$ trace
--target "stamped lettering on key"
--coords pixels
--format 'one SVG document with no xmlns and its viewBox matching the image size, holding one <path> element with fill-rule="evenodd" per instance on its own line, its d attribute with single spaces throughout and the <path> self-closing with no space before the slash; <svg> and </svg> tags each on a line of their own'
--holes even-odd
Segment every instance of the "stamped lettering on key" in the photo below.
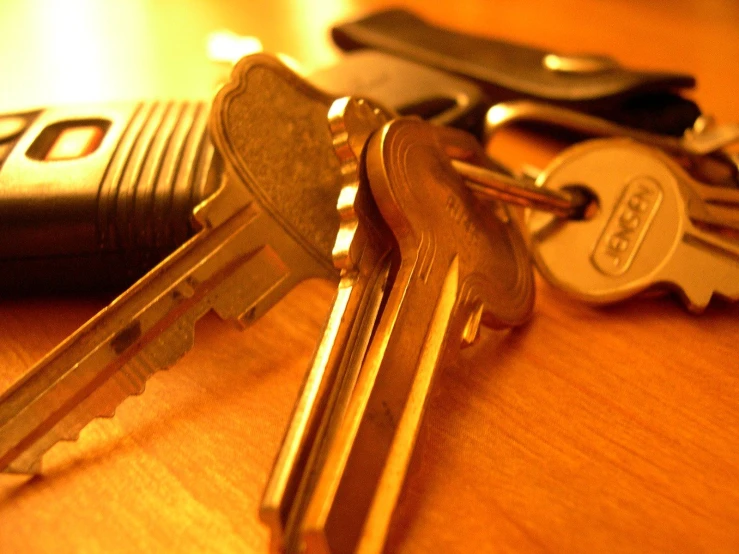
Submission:
<svg viewBox="0 0 739 554">
<path fill-rule="evenodd" d="M 558 219 L 548 215 L 534 214 L 528 222 L 534 259 L 542 274 L 549 282 L 577 298 L 595 304 L 612 303 L 655 288 L 676 291 L 690 311 L 701 312 L 715 295 L 733 301 L 739 299 L 739 242 L 695 224 L 693 220 L 719 228 L 734 229 L 737 221 L 736 210 L 728 201 L 737 199 L 736 191 L 718 191 L 710 194 L 671 158 L 660 150 L 626 139 L 600 139 L 579 144 L 562 153 L 540 176 L 538 184 L 557 190 L 576 184 L 588 188 L 598 199 L 599 211 L 593 216 L 579 221 Z M 708 200 L 727 199 L 723 212 L 717 212 Z"/>
<path fill-rule="evenodd" d="M 616 204 L 611 217 L 593 252 L 592 259 L 595 266 L 604 273 L 611 275 L 619 275 L 625 272 L 629 267 L 639 249 L 659 207 L 663 194 L 659 182 L 647 175 L 640 175 L 627 183 L 619 200 Z"/>
</svg>

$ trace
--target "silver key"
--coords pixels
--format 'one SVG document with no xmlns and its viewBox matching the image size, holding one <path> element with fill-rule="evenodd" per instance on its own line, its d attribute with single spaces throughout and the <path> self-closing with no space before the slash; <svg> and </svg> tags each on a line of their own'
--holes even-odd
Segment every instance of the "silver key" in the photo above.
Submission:
<svg viewBox="0 0 739 554">
<path fill-rule="evenodd" d="M 598 198 L 599 210 L 592 218 L 579 221 L 564 220 L 540 213 L 532 214 L 528 222 L 534 259 L 540 271 L 549 282 L 577 298 L 597 305 L 619 301 L 656 286 L 663 286 L 678 291 L 689 310 L 699 312 L 705 308 L 714 294 L 729 300 L 739 300 L 739 243 L 719 234 L 701 229 L 691 222 L 688 205 L 699 198 L 692 186 L 692 179 L 668 156 L 662 152 L 627 139 L 605 139 L 586 142 L 565 151 L 540 176 L 537 185 L 559 190 L 574 186 L 587 188 Z"/>
<path fill-rule="evenodd" d="M 0 398 L 0 471 L 38 473 L 43 454 L 59 440 L 72 439 L 95 417 L 110 416 L 126 397 L 143 392 L 146 379 L 157 370 L 170 366 L 193 345 L 194 323 L 210 309 L 221 317 L 246 324 L 260 316 L 299 282 L 310 277 L 338 278 L 331 262 L 331 251 L 339 224 L 335 206 L 341 185 L 340 173 L 326 119 L 333 98 L 312 87 L 271 56 L 257 55 L 242 60 L 235 68 L 232 81 L 221 90 L 214 104 L 211 120 L 212 139 L 225 162 L 225 176 L 220 190 L 197 209 L 196 217 L 205 228 L 49 354 Z M 221 174 L 216 163 L 214 173 Z"/>
</svg>

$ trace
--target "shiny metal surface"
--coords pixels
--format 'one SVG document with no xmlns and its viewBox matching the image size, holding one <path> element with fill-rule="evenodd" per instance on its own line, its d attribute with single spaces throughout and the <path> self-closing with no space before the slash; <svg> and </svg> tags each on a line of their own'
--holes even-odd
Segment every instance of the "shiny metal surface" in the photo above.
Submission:
<svg viewBox="0 0 739 554">
<path fill-rule="evenodd" d="M 499 328 L 524 323 L 533 308 L 533 279 L 525 246 L 514 222 L 500 220 L 474 200 L 448 162 L 446 151 L 467 151 L 469 159 L 484 164 L 484 152 L 470 135 L 408 119 L 399 119 L 389 123 L 373 135 L 366 148 L 367 181 L 378 208 L 398 244 L 399 263 L 347 409 L 328 452 L 303 523 L 307 547 L 316 551 L 377 553 L 383 550 L 392 518 L 405 482 L 424 416 L 439 371 L 454 360 L 460 348 L 476 340 L 480 324 Z"/>
<path fill-rule="evenodd" d="M 618 67 L 618 63 L 613 59 L 607 56 L 582 54 L 576 55 L 568 55 L 549 53 L 542 60 L 542 65 L 552 72 L 561 73 L 598 73 L 608 71 Z"/>
<path fill-rule="evenodd" d="M 538 187 L 524 178 L 518 178 L 458 160 L 451 160 L 452 167 L 466 180 L 466 185 L 480 198 L 494 199 L 499 201 L 548 212 L 562 218 L 570 218 L 575 217 L 585 211 L 585 198 L 576 196 L 566 191 L 553 190 L 542 187 Z"/>
<path fill-rule="evenodd" d="M 333 252 L 334 264 L 342 269 L 342 276 L 331 312 L 309 370 L 265 490 L 259 516 L 270 526 L 272 550 L 296 553 L 304 549 L 306 512 L 312 503 L 321 469 L 338 428 L 344 419 L 382 307 L 392 283 L 391 271 L 397 263 L 397 246 L 389 229 L 380 216 L 369 189 L 361 174 L 361 155 L 369 135 L 390 120 L 391 115 L 370 101 L 345 97 L 334 101 L 328 114 L 328 121 L 334 140 L 334 147 L 341 166 L 343 184 L 338 203 L 341 225 Z"/>
<path fill-rule="evenodd" d="M 722 186 L 739 187 L 739 167 L 734 156 L 724 148 L 739 141 L 739 125 L 731 123 L 722 125 L 705 125 L 699 118 L 696 130 L 690 130 L 680 138 L 653 133 L 617 124 L 604 119 L 565 108 L 526 100 L 514 100 L 499 103 L 491 107 L 486 114 L 484 135 L 487 141 L 492 140 L 496 133 L 513 124 L 522 122 L 546 124 L 589 136 L 610 137 L 627 137 L 662 149 L 671 154 L 684 159 L 684 163 L 694 176 Z"/>
<path fill-rule="evenodd" d="M 487 336 L 444 373 L 429 410 L 424 462 L 416 468 L 387 548 L 392 553 L 509 551 L 534 554 L 543 550 L 589 554 L 594 551 L 707 552 L 739 550 L 737 400 L 739 390 L 736 356 L 738 305 L 718 302 L 699 318 L 686 314 L 669 299 L 642 299 L 593 310 L 541 282 L 533 324 L 515 333 Z M 209 316 L 198 325 L 198 346 L 171 371 L 157 373 L 144 396 L 123 403 L 114 419 L 94 421 L 74 444 L 61 443 L 46 455 L 44 478 L 0 475 L 0 545 L 7 552 L 160 552 L 189 549 L 200 552 L 268 553 L 269 531 L 257 518 L 260 497 L 336 287 L 316 281 L 296 291 L 246 334 Z M 399 3 L 438 23 L 469 32 L 553 48 L 560 52 L 605 51 L 632 66 L 694 73 L 699 79 L 695 100 L 725 121 L 737 121 L 739 3 L 734 1 L 532 0 L 504 3 L 481 0 L 450 4 L 404 0 Z M 101 298 L 3 300 L 0 304 L 0 378 L 6 386 L 47 350 L 104 305 Z M 294 8 L 295 2 L 213 2 L 196 17 L 239 30 L 250 26 L 270 50 L 290 51 L 297 58 L 322 43 L 333 56 L 325 36 L 333 11 L 316 2 Z M 44 90 L 19 88 L 6 77 L 0 95 L 20 99 L 12 106 L 49 105 L 56 91 L 29 61 L 43 57 L 30 41 L 42 1 L 0 2 L 3 28 L 1 65 L 22 67 L 24 83 L 44 82 Z M 176 50 L 200 53 L 203 34 L 190 31 L 174 9 L 192 10 L 193 2 L 135 2 L 153 23 L 130 35 L 132 53 L 145 32 L 149 58 L 175 57 Z M 519 158 L 542 166 L 560 148 L 534 135 L 512 131 L 495 142 L 492 152 L 505 160 Z M 111 94 L 125 95 L 127 81 L 138 88 L 136 66 L 150 64 L 149 59 L 118 57 L 113 59 L 128 76 L 117 80 Z M 383 1 L 360 0 L 345 4 L 351 18 L 390 5 Z M 183 54 L 179 67 L 193 76 L 174 76 L 172 83 L 208 85 Z M 99 42 L 124 41 L 113 19 L 102 19 Z M 159 80 L 165 97 L 192 98 L 194 94 Z M 323 28 L 308 20 L 312 33 L 295 32 L 301 18 L 320 17 L 327 13 Z M 94 7 L 113 12 L 122 8 L 105 0 Z M 28 16 L 7 18 L 11 8 Z M 166 8 L 171 18 L 155 15 Z M 29 54 L 28 65 L 17 58 Z"/>
<path fill-rule="evenodd" d="M 338 221 L 333 200 L 338 193 L 339 173 L 328 129 L 313 123 L 325 121 L 331 99 L 292 73 L 273 56 L 257 55 L 242 60 L 235 69 L 233 79 L 220 91 L 211 114 L 210 129 L 213 140 L 224 159 L 225 179 L 218 170 L 209 174 L 221 187 L 197 207 L 195 216 L 203 229 L 35 365 L 0 397 L 0 470 L 15 473 L 39 473 L 43 454 L 60 440 L 72 440 L 94 418 L 113 415 L 119 404 L 129 396 L 143 392 L 148 376 L 175 363 L 193 346 L 195 322 L 211 310 L 222 318 L 246 325 L 255 321 L 295 286 L 308 278 L 335 279 L 326 237 L 335 237 Z M 251 172 L 259 161 L 273 173 Z M 297 194 L 294 182 L 311 182 Z M 292 203 L 280 202 L 280 196 L 294 195 Z M 240 146 L 247 139 L 252 150 Z M 256 152 L 259 160 L 249 158 Z"/>
</svg>

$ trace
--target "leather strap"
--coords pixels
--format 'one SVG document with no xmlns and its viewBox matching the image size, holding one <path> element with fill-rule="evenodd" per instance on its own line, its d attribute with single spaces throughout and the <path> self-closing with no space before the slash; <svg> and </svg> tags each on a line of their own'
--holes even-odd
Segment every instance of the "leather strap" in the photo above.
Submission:
<svg viewBox="0 0 739 554">
<path fill-rule="evenodd" d="M 674 91 L 693 87 L 696 81 L 692 76 L 678 73 L 637 71 L 624 68 L 611 59 L 600 56 L 555 56 L 544 50 L 456 32 L 429 24 L 407 11 L 395 9 L 375 13 L 359 20 L 338 25 L 331 30 L 335 43 L 344 50 L 372 48 L 472 79 L 482 85 L 494 101 L 529 98 L 546 101 L 603 117 L 622 124 L 665 134 L 680 135 L 700 114 L 699 108 L 692 102 L 677 95 Z"/>
</svg>

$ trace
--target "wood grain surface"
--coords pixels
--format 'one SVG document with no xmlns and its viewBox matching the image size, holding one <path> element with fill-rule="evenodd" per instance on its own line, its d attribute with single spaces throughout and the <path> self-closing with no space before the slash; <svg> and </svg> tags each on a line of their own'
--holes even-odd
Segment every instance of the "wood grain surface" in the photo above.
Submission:
<svg viewBox="0 0 739 554">
<path fill-rule="evenodd" d="M 511 332 L 489 332 L 443 373 L 425 420 L 424 440 L 388 545 L 389 552 L 739 552 L 739 306 L 715 301 L 701 317 L 688 314 L 674 298 L 635 299 L 607 309 L 587 308 L 538 280 L 538 301 L 531 324 Z M 45 457 L 43 475 L 32 478 L 0 474 L 0 552 L 267 552 L 269 536 L 256 515 L 260 497 L 333 294 L 330 284 L 316 281 L 301 285 L 256 324 L 243 332 L 209 314 L 196 327 L 196 347 L 171 369 L 152 376 L 143 395 L 124 402 L 114 418 L 93 421 L 75 442 L 56 445 Z M 117 98 L 205 96 L 213 89 L 217 71 L 205 58 L 205 35 L 219 27 L 260 37 L 266 50 L 284 52 L 313 68 L 339 58 L 326 32 L 331 24 L 390 4 L 382 1 L 166 2 L 48 1 L 1 2 L 0 109 Z M 612 55 L 630 66 L 694 73 L 700 83 L 692 96 L 722 122 L 739 121 L 739 4 L 732 0 L 688 1 L 583 0 L 437 3 L 420 1 L 394 2 L 451 28 L 533 44 L 560 52 L 598 52 Z M 46 352 L 104 305 L 108 298 L 38 298 L 0 300 L 0 387 L 6 388 Z M 551 143 L 521 133 L 496 140 L 489 150 L 504 161 L 542 163 L 552 154 Z"/>
</svg>

